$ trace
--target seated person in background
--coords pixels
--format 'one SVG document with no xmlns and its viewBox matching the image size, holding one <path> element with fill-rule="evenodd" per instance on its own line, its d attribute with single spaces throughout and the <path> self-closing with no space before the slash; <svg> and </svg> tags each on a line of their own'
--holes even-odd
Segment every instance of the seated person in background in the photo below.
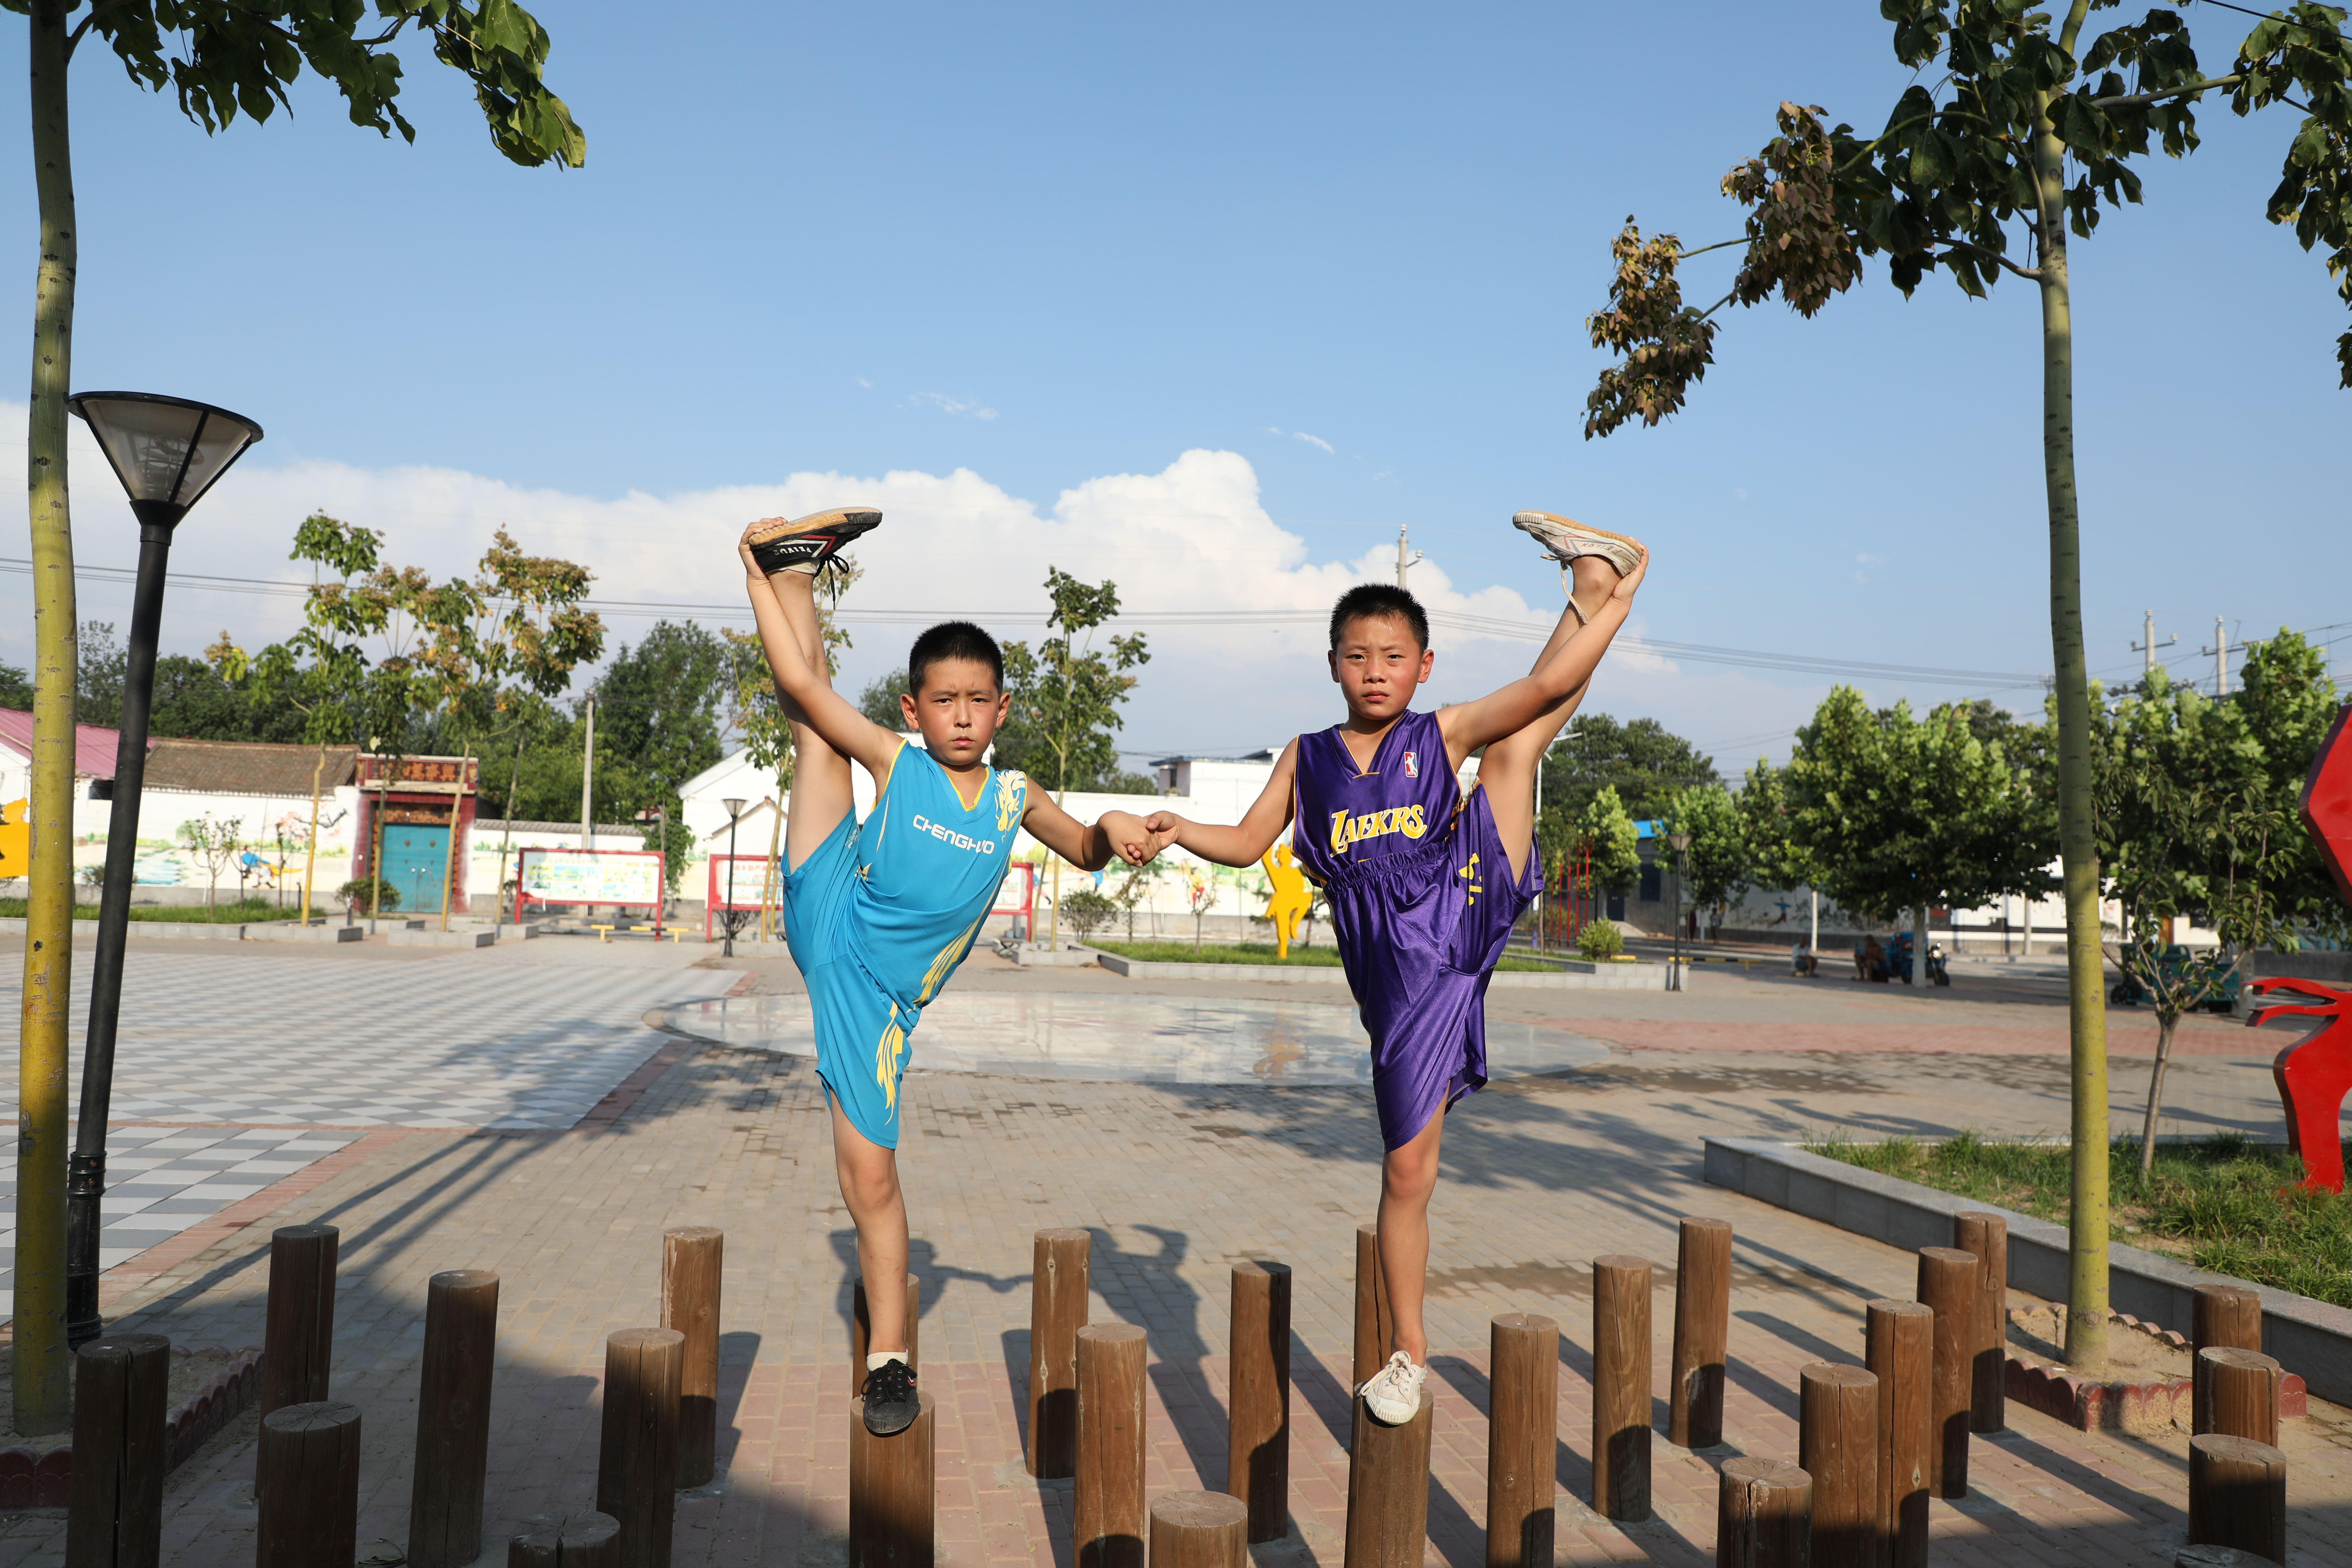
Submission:
<svg viewBox="0 0 2352 1568">
<path fill-rule="evenodd" d="M 1874 936 L 1868 936 L 1855 952 L 1856 980 L 1867 981 L 1884 978 L 1886 970 L 1886 960 L 1884 947 Z"/>
<path fill-rule="evenodd" d="M 1817 974 L 1819 959 L 1811 950 L 1807 941 L 1800 938 L 1792 946 L 1792 975 L 1811 978 Z"/>
</svg>

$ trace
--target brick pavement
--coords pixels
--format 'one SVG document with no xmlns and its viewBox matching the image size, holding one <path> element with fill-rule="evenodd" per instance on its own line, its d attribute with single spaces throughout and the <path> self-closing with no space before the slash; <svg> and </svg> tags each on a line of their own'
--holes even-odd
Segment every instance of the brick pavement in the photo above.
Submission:
<svg viewBox="0 0 2352 1568">
<path fill-rule="evenodd" d="M 335 1391 L 366 1411 L 362 1538 L 405 1536 L 406 1464 L 425 1278 L 439 1268 L 491 1267 L 504 1277 L 488 1540 L 523 1515 L 592 1496 L 602 1335 L 655 1316 L 659 1231 L 678 1223 L 728 1229 L 721 1484 L 680 1504 L 680 1564 L 830 1563 L 842 1552 L 848 1231 L 834 1186 L 819 1095 L 805 1063 L 707 1047 L 648 1068 L 634 1100 L 567 1134 L 409 1131 L 162 1273 L 125 1299 L 122 1325 L 197 1345 L 257 1342 L 268 1226 L 324 1218 L 344 1229 Z M 1861 1301 L 1910 1291 L 1908 1257 L 1699 1184 L 1696 1135 L 1799 1129 L 2040 1131 L 2050 1124 L 2051 1060 L 1942 1053 L 1880 1062 L 1853 1053 L 1633 1049 L 1599 1068 L 1475 1096 L 1454 1114 L 1433 1221 L 1431 1323 L 1439 1405 L 1429 1561 L 1480 1563 L 1486 1322 L 1500 1310 L 1547 1311 L 1562 1323 L 1561 1561 L 1709 1561 L 1714 1464 L 1733 1451 L 1793 1456 L 1796 1368 L 1816 1358 L 1858 1360 Z M 1078 1223 L 1095 1231 L 1094 1318 L 1139 1322 L 1151 1332 L 1151 1486 L 1209 1487 L 1222 1478 L 1225 1271 L 1240 1258 L 1277 1257 L 1295 1267 L 1294 1538 L 1257 1554 L 1267 1564 L 1338 1560 L 1353 1226 L 1370 1212 L 1380 1146 L 1368 1097 L 1360 1089 L 1057 1083 L 915 1073 L 908 1078 L 905 1167 L 925 1293 L 925 1384 L 942 1399 L 940 1532 L 948 1563 L 1069 1563 L 1067 1486 L 1030 1482 L 1019 1466 L 1031 1231 Z M 1691 1457 L 1657 1441 L 1658 1521 L 1624 1529 L 1595 1520 L 1573 1500 L 1589 1487 L 1589 1258 L 1605 1251 L 1646 1254 L 1670 1283 L 1674 1219 L 1686 1212 L 1727 1215 L 1738 1228 L 1726 1448 Z M 2185 1439 L 2081 1434 L 2012 1406 L 2013 1433 L 1975 1442 L 1971 1498 L 1935 1508 L 1940 1562 L 2159 1563 L 2181 1537 Z M 173 1478 L 165 1560 L 179 1568 L 250 1560 L 250 1418 Z M 2352 1563 L 2352 1416 L 2315 1403 L 2313 1418 L 2292 1424 L 2294 1563 Z M 2214 1125 L 2259 1125 L 2274 1115 L 2240 1080 L 2266 1077 L 2261 1054 L 2185 1063 L 2178 1106 Z M 1655 1022 L 1675 1001 L 1542 992 L 1530 1002 L 1595 1035 L 1608 1016 Z M 1696 1015 L 1833 1007 L 1707 979 L 1684 1000 Z M 0 1559 L 44 1567 L 62 1560 L 58 1521 L 0 1522 Z M 1671 1306 L 1661 1292 L 1656 1358 L 1662 1385 Z M 1031 984 L 980 970 L 972 984 Z"/>
</svg>

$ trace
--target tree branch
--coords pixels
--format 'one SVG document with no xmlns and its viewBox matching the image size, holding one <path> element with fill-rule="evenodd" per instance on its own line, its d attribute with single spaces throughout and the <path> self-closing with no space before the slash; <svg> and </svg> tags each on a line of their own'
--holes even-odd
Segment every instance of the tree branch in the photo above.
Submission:
<svg viewBox="0 0 2352 1568">
<path fill-rule="evenodd" d="M 2092 107 L 2104 109 L 2137 107 L 2219 89 L 2241 85 L 2244 79 L 2242 75 L 2234 74 L 2224 78 L 2208 79 L 2186 86 L 2153 92 L 2091 100 Z"/>
<path fill-rule="evenodd" d="M 2021 279 L 2040 283 L 2044 275 L 2037 268 L 2029 268 L 2020 266 L 2002 253 L 1966 240 L 1946 237 L 1937 242 L 1969 251 L 1988 258 Z"/>
<path fill-rule="evenodd" d="M 1677 260 L 1686 259 L 1713 250 L 1743 245 L 1748 243 L 1748 237 L 1742 237 L 1691 249 L 1679 252 Z"/>
</svg>

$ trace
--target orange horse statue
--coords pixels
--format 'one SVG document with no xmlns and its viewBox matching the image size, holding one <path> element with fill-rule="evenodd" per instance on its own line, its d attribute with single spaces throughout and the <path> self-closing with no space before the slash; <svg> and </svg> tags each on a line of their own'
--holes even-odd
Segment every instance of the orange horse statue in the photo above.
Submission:
<svg viewBox="0 0 2352 1568">
<path fill-rule="evenodd" d="M 2278 977 L 2254 981 L 2249 988 L 2256 994 L 2284 993 L 2307 1000 L 2301 1004 L 2263 1005 L 2249 1015 L 2248 1024 L 2256 1026 L 2272 1016 L 2307 1016 L 2331 1019 L 2319 1032 L 2278 1053 L 2273 1072 L 2287 1116 L 2289 1144 L 2305 1163 L 2304 1189 L 2343 1193 L 2346 1182 L 2339 1128 L 2343 1103 L 2352 1089 L 2352 993 L 2307 979 Z M 2299 811 L 2347 902 L 2352 902 L 2352 704 L 2347 704 L 2322 743 L 2308 773 Z"/>
</svg>

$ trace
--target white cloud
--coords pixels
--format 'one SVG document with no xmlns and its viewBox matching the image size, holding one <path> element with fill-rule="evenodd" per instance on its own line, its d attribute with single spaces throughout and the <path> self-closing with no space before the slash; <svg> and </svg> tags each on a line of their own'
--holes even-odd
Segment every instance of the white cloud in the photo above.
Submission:
<svg viewBox="0 0 2352 1568">
<path fill-rule="evenodd" d="M 1355 560 L 1314 560 L 1307 541 L 1271 521 L 1249 460 L 1229 451 L 1187 450 L 1158 472 L 1088 478 L 1041 507 L 972 472 L 792 473 L 772 483 L 675 493 L 588 497 L 440 468 L 366 468 L 326 460 L 268 465 L 262 447 L 226 476 L 181 528 L 171 562 L 174 573 L 306 582 L 307 570 L 286 559 L 295 524 L 315 509 L 385 531 L 387 559 L 442 575 L 470 572 L 495 528 L 507 527 L 526 549 L 589 564 L 597 599 L 714 605 L 714 612 L 670 612 L 712 624 L 744 624 L 733 544 L 746 521 L 859 501 L 880 507 L 887 521 L 854 551 L 867 574 L 844 600 L 844 609 L 973 616 L 1008 638 L 1040 637 L 1047 566 L 1116 584 L 1131 616 L 1230 617 L 1213 624 L 1140 619 L 1153 655 L 1129 707 L 1122 744 L 1148 750 L 1230 751 L 1268 744 L 1339 717 L 1323 661 L 1323 616 L 1346 585 L 1393 576 L 1393 543 L 1370 542 Z M 1651 711 L 1687 733 L 1744 734 L 1810 710 L 1811 700 L 1740 674 L 1679 670 L 1671 661 L 1628 647 L 1613 653 L 1597 682 L 1594 707 L 1623 715 Z M 299 622 L 299 599 L 175 584 L 166 602 L 163 648 L 194 653 L 225 628 L 249 649 L 288 634 Z M 1540 628 L 1558 612 L 1557 575 L 1531 563 L 1521 584 L 1456 583 L 1439 552 L 1412 569 L 1412 586 L 1432 609 Z M 85 566 L 128 567 L 136 561 L 136 529 L 96 447 L 75 426 L 77 559 Z M 1526 671 L 1536 644 L 1441 622 L 1432 699 L 1464 700 Z M 856 621 L 843 682 L 859 687 L 900 658 L 912 626 Z M 0 659 L 27 665 L 32 644 L 30 578 L 0 574 Z M 129 586 L 85 580 L 79 614 L 128 626 Z M 652 623 L 654 612 L 607 615 L 612 638 L 634 643 Z M 23 447 L 0 438 L 0 486 L 22 486 Z M 0 403 L 0 432 L 23 428 L 23 406 Z"/>
<path fill-rule="evenodd" d="M 1279 436 L 1284 436 L 1318 447 L 1327 453 L 1334 453 L 1335 449 L 1331 443 L 1311 434 L 1301 431 L 1284 431 L 1279 427 L 1268 426 L 1268 433 Z"/>
<path fill-rule="evenodd" d="M 926 405 L 935 407 L 952 416 L 970 416 L 985 422 L 998 417 L 998 412 L 973 400 L 952 397 L 936 393 L 925 392 L 912 395 L 901 406 Z"/>
</svg>

